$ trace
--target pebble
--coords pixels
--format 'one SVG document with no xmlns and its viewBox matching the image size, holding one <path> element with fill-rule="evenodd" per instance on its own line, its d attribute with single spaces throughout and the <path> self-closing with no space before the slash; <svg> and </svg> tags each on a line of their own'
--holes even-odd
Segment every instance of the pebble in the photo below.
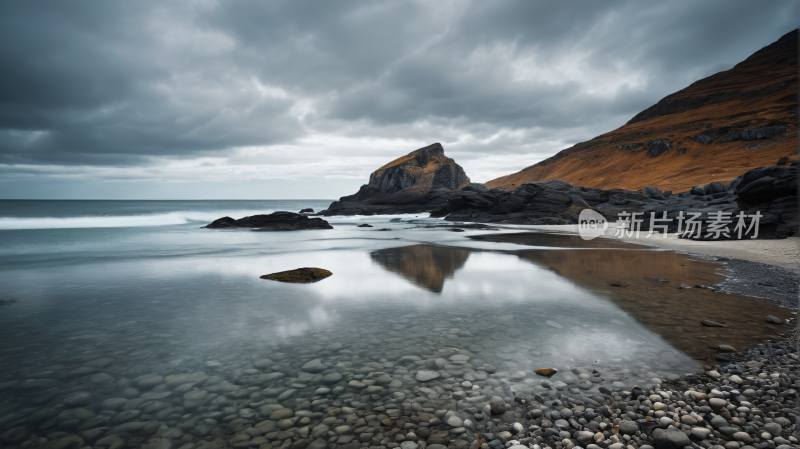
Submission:
<svg viewBox="0 0 800 449">
<path fill-rule="evenodd" d="M 440 377 L 439 373 L 435 371 L 425 370 L 421 370 L 417 372 L 415 377 L 416 381 L 425 382 L 436 379 Z"/>
<path fill-rule="evenodd" d="M 69 394 L 61 402 L 67 407 L 80 407 L 87 404 L 91 401 L 92 395 L 88 392 L 83 391 L 80 391 Z"/>
</svg>

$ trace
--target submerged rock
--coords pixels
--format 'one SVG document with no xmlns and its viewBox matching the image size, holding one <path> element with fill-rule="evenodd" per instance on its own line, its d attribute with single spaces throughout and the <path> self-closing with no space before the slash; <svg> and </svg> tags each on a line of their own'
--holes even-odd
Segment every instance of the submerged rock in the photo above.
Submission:
<svg viewBox="0 0 800 449">
<path fill-rule="evenodd" d="M 310 283 L 317 282 L 332 275 L 332 272 L 319 268 L 304 267 L 292 270 L 284 271 L 260 276 L 261 279 L 273 280 L 282 282 L 299 283 Z"/>
<path fill-rule="evenodd" d="M 776 324 L 781 325 L 779 324 L 784 324 L 784 320 L 778 317 L 773 315 L 770 315 L 766 317 L 766 322 L 772 324 Z"/>
<path fill-rule="evenodd" d="M 538 374 L 543 376 L 550 377 L 558 372 L 558 370 L 553 368 L 540 368 L 542 369 L 538 369 L 534 370 L 534 373 Z"/>
<path fill-rule="evenodd" d="M 244 228 L 261 231 L 285 231 L 311 229 L 334 229 L 327 221 L 317 217 L 311 218 L 306 215 L 290 212 L 275 212 L 268 215 L 263 214 L 245 217 L 237 220 L 230 217 L 224 217 L 216 220 L 203 228 L 216 229 L 237 229 Z"/>
<path fill-rule="evenodd" d="M 439 373 L 435 371 L 421 370 L 416 374 L 415 379 L 418 381 L 424 382 L 435 379 L 440 377 Z"/>
<path fill-rule="evenodd" d="M 725 325 L 719 322 L 713 321 L 714 320 L 701 319 L 700 321 L 703 326 L 712 327 L 726 327 Z"/>
</svg>

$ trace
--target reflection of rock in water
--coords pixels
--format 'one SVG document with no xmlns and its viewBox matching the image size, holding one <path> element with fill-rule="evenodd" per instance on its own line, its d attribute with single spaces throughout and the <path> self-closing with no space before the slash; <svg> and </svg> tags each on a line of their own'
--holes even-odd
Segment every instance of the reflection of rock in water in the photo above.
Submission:
<svg viewBox="0 0 800 449">
<path fill-rule="evenodd" d="M 605 295 L 645 326 L 691 357 L 702 361 L 715 355 L 708 347 L 726 344 L 742 350 L 774 337 L 774 327 L 766 323 L 764 316 L 771 314 L 789 318 L 789 312 L 768 300 L 717 292 L 704 288 L 679 289 L 680 285 L 712 285 L 723 281 L 724 277 L 715 271 L 721 266 L 715 263 L 691 260 L 687 256 L 670 252 L 645 250 L 601 250 L 523 251 L 517 253 L 521 258 L 547 267 L 579 285 Z M 725 323 L 725 327 L 708 327 L 701 324 L 701 318 Z M 625 288 L 614 288 L 616 284 Z"/>
<path fill-rule="evenodd" d="M 450 278 L 455 272 L 463 267 L 469 255 L 469 250 L 429 245 L 414 245 L 409 247 L 392 248 L 375 251 L 371 255 L 372 259 L 384 268 L 400 275 L 414 284 L 436 293 L 441 293 L 445 279 Z"/>
</svg>

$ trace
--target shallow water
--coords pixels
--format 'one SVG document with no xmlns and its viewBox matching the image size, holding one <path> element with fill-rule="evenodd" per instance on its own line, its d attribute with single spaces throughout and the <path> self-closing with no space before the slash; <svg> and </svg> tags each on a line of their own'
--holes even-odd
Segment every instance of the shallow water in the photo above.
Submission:
<svg viewBox="0 0 800 449">
<path fill-rule="evenodd" d="M 318 437 L 340 444 L 364 438 L 375 443 L 395 436 L 375 423 L 386 417 L 419 422 L 420 414 L 451 409 L 472 423 L 450 429 L 452 438 L 484 425 L 477 418 L 492 395 L 511 400 L 516 393 L 579 399 L 588 405 L 601 403 L 606 393 L 660 382 L 656 377 L 696 371 L 698 363 L 655 331 L 622 301 L 564 271 L 571 264 L 548 259 L 576 260 L 575 250 L 552 248 L 517 254 L 519 245 L 467 239 L 486 230 L 455 233 L 445 229 L 420 229 L 406 221 L 390 222 L 393 217 L 349 217 L 329 219 L 335 230 L 276 233 L 199 229 L 199 223 L 132 227 L 0 230 L 0 283 L 3 297 L 19 300 L 0 309 L 0 434 L 18 428 L 15 444 L 37 438 L 58 439 L 79 433 L 87 444 L 114 433 L 136 433 L 154 421 L 158 434 L 182 443 L 237 432 L 268 419 L 277 409 L 292 408 L 296 418 L 283 429 L 277 417 L 260 436 L 275 446 Z M 335 275 L 315 284 L 286 284 L 258 279 L 261 274 L 311 265 L 331 270 Z M 546 382 L 531 370 L 547 366 L 560 371 Z M 419 371 L 433 371 L 433 380 L 418 381 Z M 360 424 L 354 410 L 366 411 L 371 418 Z M 629 254 L 657 254 L 652 251 L 628 250 Z M 366 221 L 375 228 L 355 228 Z M 328 415 L 340 407 L 343 415 Z M 404 426 L 398 420 L 395 434 Z"/>
</svg>

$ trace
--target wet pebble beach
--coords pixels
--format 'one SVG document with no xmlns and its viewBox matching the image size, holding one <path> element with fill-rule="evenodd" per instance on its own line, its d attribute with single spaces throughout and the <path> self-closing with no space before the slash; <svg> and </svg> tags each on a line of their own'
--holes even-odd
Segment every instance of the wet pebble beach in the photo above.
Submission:
<svg viewBox="0 0 800 449">
<path fill-rule="evenodd" d="M 123 447 L 178 448 L 241 447 L 305 449 L 379 447 L 408 449 L 454 447 L 489 448 L 514 447 L 614 448 L 671 447 L 779 448 L 797 444 L 798 390 L 800 386 L 800 357 L 791 342 L 761 346 L 721 368 L 680 374 L 668 364 L 675 360 L 672 352 L 663 352 L 645 362 L 625 356 L 619 360 L 587 366 L 562 367 L 549 378 L 534 373 L 500 340 L 483 341 L 468 331 L 443 322 L 436 327 L 438 337 L 413 338 L 421 325 L 437 325 L 419 316 L 399 317 L 384 342 L 363 331 L 363 342 L 345 347 L 332 334 L 318 334 L 292 346 L 293 353 L 273 352 L 267 357 L 219 353 L 204 359 L 183 358 L 164 362 L 160 369 L 123 377 L 116 374 L 114 358 L 88 357 L 68 372 L 63 365 L 40 366 L 21 374 L 23 379 L 2 382 L 0 388 L 27 390 L 30 406 L 0 417 L 0 439 L 8 448 L 119 448 Z M 490 360 L 477 358 L 476 354 L 512 354 Z M 558 348 L 546 348 L 551 354 L 556 361 Z M 368 349 L 381 344 L 380 354 Z"/>
</svg>

